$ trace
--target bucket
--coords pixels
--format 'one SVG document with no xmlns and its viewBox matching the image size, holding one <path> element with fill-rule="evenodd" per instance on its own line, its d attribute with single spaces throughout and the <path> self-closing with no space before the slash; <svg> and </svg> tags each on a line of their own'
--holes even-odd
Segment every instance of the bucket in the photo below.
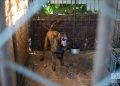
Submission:
<svg viewBox="0 0 120 86">
<path fill-rule="evenodd" d="M 75 54 L 73 55 L 79 54 L 80 50 L 81 49 L 75 49 L 71 48 L 71 54 Z"/>
</svg>

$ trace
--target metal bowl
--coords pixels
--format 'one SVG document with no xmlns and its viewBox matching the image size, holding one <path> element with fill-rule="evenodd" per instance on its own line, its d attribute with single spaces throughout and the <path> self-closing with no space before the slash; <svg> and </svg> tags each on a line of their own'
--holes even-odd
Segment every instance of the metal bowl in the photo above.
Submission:
<svg viewBox="0 0 120 86">
<path fill-rule="evenodd" d="M 73 49 L 72 47 L 71 52 L 71 54 L 79 54 L 80 50 L 81 49 Z"/>
</svg>

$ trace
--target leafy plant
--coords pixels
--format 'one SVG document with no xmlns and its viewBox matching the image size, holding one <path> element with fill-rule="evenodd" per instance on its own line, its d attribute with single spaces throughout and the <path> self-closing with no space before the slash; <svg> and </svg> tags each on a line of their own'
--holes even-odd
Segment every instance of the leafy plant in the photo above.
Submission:
<svg viewBox="0 0 120 86">
<path fill-rule="evenodd" d="M 44 6 L 40 12 L 44 13 L 45 14 L 53 14 L 57 12 L 58 12 L 59 8 L 60 5 L 58 4 L 48 4 Z"/>
<path fill-rule="evenodd" d="M 48 4 L 46 5 L 45 5 L 41 11 L 42 13 L 47 14 L 56 14 L 54 13 L 63 14 L 67 14 L 76 13 L 74 12 L 79 13 L 85 13 L 87 11 L 86 6 L 86 4 L 76 4 L 78 5 L 74 4 L 70 5 L 72 4 Z"/>
</svg>

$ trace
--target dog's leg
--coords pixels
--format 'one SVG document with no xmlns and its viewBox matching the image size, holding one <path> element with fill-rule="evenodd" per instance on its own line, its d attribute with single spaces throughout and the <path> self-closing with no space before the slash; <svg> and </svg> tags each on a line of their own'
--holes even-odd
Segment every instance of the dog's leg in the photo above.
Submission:
<svg viewBox="0 0 120 86">
<path fill-rule="evenodd" d="M 48 45 L 48 38 L 46 36 L 44 43 L 44 48 L 42 58 L 41 56 L 40 61 L 44 60 L 45 56 L 45 53 L 47 49 Z"/>
<path fill-rule="evenodd" d="M 57 58 L 55 53 L 52 53 L 52 70 L 55 71 L 56 69 L 56 58 Z"/>
<path fill-rule="evenodd" d="M 62 54 L 60 58 L 61 67 L 62 66 L 64 66 L 63 58 L 64 54 Z"/>
</svg>

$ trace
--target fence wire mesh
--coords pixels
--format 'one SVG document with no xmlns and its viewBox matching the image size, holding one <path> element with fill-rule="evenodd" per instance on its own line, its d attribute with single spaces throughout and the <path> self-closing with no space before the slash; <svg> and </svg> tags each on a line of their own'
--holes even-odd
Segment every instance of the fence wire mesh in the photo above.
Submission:
<svg viewBox="0 0 120 86">
<path fill-rule="evenodd" d="M 4 51 L 4 48 L 6 47 L 3 47 L 8 41 L 11 37 L 13 35 L 18 31 L 18 27 L 19 28 L 26 22 L 39 10 L 40 10 L 43 5 L 47 3 L 47 0 L 41 1 L 43 0 L 34 0 L 32 4 L 31 3 L 28 9 L 26 14 L 21 17 L 18 21 L 16 25 L 8 27 L 5 28 L 5 26 L 3 26 L 4 24 L 3 25 L 1 23 L 1 29 L 1 30 L 5 29 L 3 30 L 5 31 L 1 31 L 0 37 L 1 43 L 0 42 L 1 47 L 0 45 L 1 53 L 0 55 L 1 59 L 1 76 L 2 86 L 13 86 L 12 84 L 8 84 L 8 79 L 6 79 L 8 76 L 6 72 L 4 72 L 6 67 L 7 66 L 8 66 L 17 71 L 17 69 L 21 74 L 24 74 L 25 72 L 25 76 L 27 73 L 27 77 L 29 77 L 35 80 L 38 80 L 39 84 L 41 82 L 42 84 L 42 81 L 44 85 L 49 86 L 49 85 L 52 86 L 56 86 L 59 84 L 56 84 L 45 78 L 40 75 L 37 74 L 32 72 L 29 70 L 25 68 L 20 66 L 20 65 L 15 64 L 14 62 L 10 62 L 10 65 L 8 61 L 10 60 L 6 59 L 4 58 L 6 58 L 5 53 L 5 52 L 9 52 L 6 48 L 6 51 Z M 3 13 L 5 12 L 4 5 L 4 0 L 2 0 L 0 1 L 1 5 L 0 6 L 2 6 L 1 9 Z M 1 22 L 4 20 L 4 23 L 5 23 L 5 14 L 2 14 L 1 17 L 2 21 Z M 19 71 L 24 71 L 22 72 Z"/>
<path fill-rule="evenodd" d="M 42 8 L 42 6 L 46 4 L 47 2 L 47 0 L 34 0 L 32 4 L 31 3 L 28 9 L 27 8 L 27 13 L 19 19 L 17 23 L 13 26 L 5 27 L 5 15 L 4 10 L 5 12 L 4 5 L 4 0 L 0 0 L 0 8 L 1 12 L 0 17 L 0 32 L 1 30 L 0 37 L 0 72 L 1 76 L 2 86 L 13 86 L 12 84 L 8 83 L 8 77 L 10 77 L 8 73 L 4 72 L 7 71 L 6 68 L 9 68 L 18 72 L 38 82 L 38 83 L 42 83 L 47 86 L 57 86 L 59 85 L 54 82 L 53 82 L 42 76 L 41 75 L 31 71 L 28 69 L 23 67 L 16 63 L 9 61 L 8 57 L 10 57 L 5 53 L 9 52 L 7 48 L 6 44 L 11 37 L 11 36 L 15 34 L 22 25 L 26 22 L 38 11 Z M 106 78 L 106 74 L 104 77 L 104 74 L 100 71 L 106 69 L 106 60 L 108 60 L 109 59 L 112 47 L 111 45 L 112 39 L 114 22 L 116 18 L 115 10 L 116 6 L 116 1 L 110 0 L 101 0 L 102 4 L 101 9 L 102 9 L 100 13 L 101 14 L 99 18 L 98 36 L 98 40 L 97 51 L 94 70 L 95 74 L 94 72 L 93 85 L 96 86 L 104 86 L 109 85 L 111 79 L 109 74 Z M 90 5 L 90 9 L 93 7 L 91 6 L 95 7 L 95 5 Z M 79 0 L 79 2 L 84 2 L 83 0 Z M 86 1 L 87 3 L 87 0 Z M 63 1 L 62 2 L 63 4 Z"/>
</svg>

